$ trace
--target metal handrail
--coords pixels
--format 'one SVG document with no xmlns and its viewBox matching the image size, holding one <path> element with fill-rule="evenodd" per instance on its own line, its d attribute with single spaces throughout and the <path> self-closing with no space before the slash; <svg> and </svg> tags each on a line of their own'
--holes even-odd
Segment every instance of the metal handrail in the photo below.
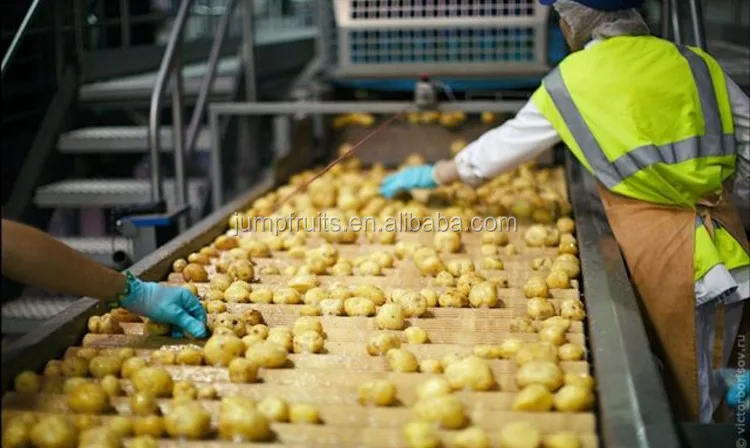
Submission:
<svg viewBox="0 0 750 448">
<path fill-rule="evenodd" d="M 2 61 L 0 78 L 4 78 L 11 61 L 20 47 L 27 33 L 30 24 L 39 10 L 40 5 L 45 0 L 34 0 L 33 2 L 27 11 L 22 22 L 14 36 L 12 41 L 4 55 Z"/>
<path fill-rule="evenodd" d="M 187 203 L 187 185 L 185 177 L 185 156 L 190 154 L 196 145 L 202 120 L 205 113 L 208 97 L 212 89 L 221 52 L 221 48 L 230 26 L 230 20 L 238 0 L 229 0 L 222 14 L 213 39 L 206 68 L 186 134 L 182 119 L 182 74 L 179 54 L 179 50 L 186 22 L 194 1 L 186 0 L 181 3 L 165 52 L 151 97 L 148 133 L 151 159 L 152 202 L 159 203 L 163 200 L 162 175 L 158 160 L 161 149 L 161 135 L 159 131 L 163 101 L 168 79 L 172 76 L 173 140 L 173 147 L 175 162 L 175 176 L 176 206 L 181 207 Z M 182 222 L 181 227 L 186 225 Z"/>
</svg>

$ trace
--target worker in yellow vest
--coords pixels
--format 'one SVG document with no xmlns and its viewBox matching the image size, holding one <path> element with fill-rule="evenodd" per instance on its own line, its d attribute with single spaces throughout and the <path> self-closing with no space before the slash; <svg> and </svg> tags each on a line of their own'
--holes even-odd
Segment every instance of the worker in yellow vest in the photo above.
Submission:
<svg viewBox="0 0 750 448">
<path fill-rule="evenodd" d="M 657 353 L 663 362 L 665 383 L 676 414 L 682 419 L 710 422 L 724 395 L 714 370 L 731 363 L 738 334 L 750 333 L 750 261 L 747 238 L 732 198 L 740 198 L 739 203 L 750 204 L 748 167 L 750 156 L 750 100 L 725 74 L 715 59 L 700 49 L 682 46 L 652 36 L 637 9 L 641 0 L 540 0 L 560 13 L 562 30 L 573 53 L 552 71 L 516 117 L 472 142 L 453 160 L 406 169 L 385 179 L 380 190 L 388 198 L 403 189 L 429 188 L 459 180 L 474 186 L 525 163 L 562 140 L 581 163 L 598 180 L 600 195 L 614 234 L 621 247 L 654 332 Z M 714 339 L 723 344 L 714 356 Z M 721 314 L 721 328 L 714 323 Z"/>
</svg>

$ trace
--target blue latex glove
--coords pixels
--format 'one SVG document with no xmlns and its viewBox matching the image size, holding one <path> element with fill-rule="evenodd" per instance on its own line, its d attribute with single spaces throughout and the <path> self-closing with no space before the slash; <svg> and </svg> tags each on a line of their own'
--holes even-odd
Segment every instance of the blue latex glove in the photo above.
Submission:
<svg viewBox="0 0 750 448">
<path fill-rule="evenodd" d="M 738 409 L 741 403 L 750 397 L 750 371 L 741 376 L 729 389 L 726 396 L 726 401 L 728 406 L 733 409 Z"/>
<path fill-rule="evenodd" d="M 381 195 L 387 198 L 391 198 L 401 191 L 415 189 L 432 189 L 437 187 L 437 183 L 434 179 L 434 167 L 430 165 L 423 165 L 421 166 L 409 167 L 387 177 L 383 181 L 380 188 Z"/>
<path fill-rule="evenodd" d="M 208 336 L 206 325 L 207 318 L 205 310 L 198 299 L 187 288 L 179 287 L 165 286 L 157 283 L 145 282 L 128 275 L 129 294 L 120 300 L 120 304 L 125 308 L 134 313 L 145 316 L 156 322 L 169 323 L 176 327 L 173 336 L 181 336 L 182 332 L 178 328 L 186 331 L 196 338 L 204 338 Z"/>
</svg>

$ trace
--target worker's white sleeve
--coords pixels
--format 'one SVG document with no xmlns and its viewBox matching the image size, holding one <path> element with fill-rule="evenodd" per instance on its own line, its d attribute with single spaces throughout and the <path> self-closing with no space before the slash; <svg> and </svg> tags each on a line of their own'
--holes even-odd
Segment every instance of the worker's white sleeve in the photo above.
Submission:
<svg viewBox="0 0 750 448">
<path fill-rule="evenodd" d="M 475 186 L 498 175 L 533 159 L 560 141 L 560 137 L 552 125 L 541 113 L 530 100 L 518 113 L 515 117 L 498 127 L 487 132 L 471 143 L 455 157 L 457 170 L 462 181 L 470 185 Z"/>
<path fill-rule="evenodd" d="M 737 145 L 737 160 L 735 177 L 734 182 L 734 194 L 745 207 L 750 203 L 750 100 L 735 82 L 726 75 L 726 80 L 735 127 L 735 133 Z"/>
</svg>

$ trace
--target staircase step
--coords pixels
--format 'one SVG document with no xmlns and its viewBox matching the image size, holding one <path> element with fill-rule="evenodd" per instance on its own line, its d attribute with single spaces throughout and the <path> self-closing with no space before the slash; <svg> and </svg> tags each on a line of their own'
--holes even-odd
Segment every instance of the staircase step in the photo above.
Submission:
<svg viewBox="0 0 750 448">
<path fill-rule="evenodd" d="M 103 103 L 125 101 L 148 101 L 151 97 L 154 86 L 155 78 L 151 76 L 139 76 L 92 83 L 81 86 L 79 90 L 79 101 L 86 103 Z M 212 98 L 220 97 L 225 98 L 230 96 L 234 91 L 237 83 L 234 76 L 218 76 L 214 79 L 213 88 L 211 94 Z M 183 82 L 184 93 L 187 99 L 196 98 L 202 82 L 202 78 L 186 78 Z M 166 99 L 171 97 L 171 89 L 167 88 L 165 94 Z M 166 100 L 165 105 L 170 101 Z"/>
<path fill-rule="evenodd" d="M 117 251 L 122 251 L 131 256 L 133 252 L 131 239 L 120 237 L 104 237 L 56 237 L 59 241 L 80 252 L 85 254 L 91 258 L 104 265 L 109 267 L 113 267 L 112 255 Z"/>
<path fill-rule="evenodd" d="M 50 208 L 84 208 L 117 207 L 148 203 L 151 199 L 151 184 L 149 180 L 133 179 L 76 179 L 62 181 L 37 188 L 34 200 L 36 206 Z M 208 189 L 208 181 L 204 179 L 188 179 L 188 200 L 194 208 L 200 204 L 200 198 L 204 197 Z M 174 179 L 165 179 L 164 184 L 164 194 L 168 208 L 175 206 Z"/>
<path fill-rule="evenodd" d="M 62 134 L 58 141 L 58 151 L 68 154 L 135 153 L 146 153 L 149 147 L 148 136 L 148 128 L 144 126 L 117 126 L 113 127 L 94 127 L 78 129 Z M 211 142 L 210 130 L 203 128 L 199 132 L 194 150 L 204 152 L 209 151 Z M 161 134 L 162 150 L 170 153 L 173 149 L 172 128 L 163 127 L 159 130 Z"/>
</svg>

